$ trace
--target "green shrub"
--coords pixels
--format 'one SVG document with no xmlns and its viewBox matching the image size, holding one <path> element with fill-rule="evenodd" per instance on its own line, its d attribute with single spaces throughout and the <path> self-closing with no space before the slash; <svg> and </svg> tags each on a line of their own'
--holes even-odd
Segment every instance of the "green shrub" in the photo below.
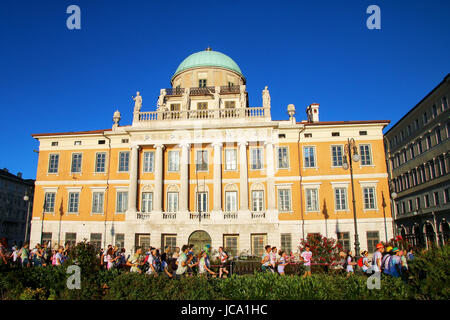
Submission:
<svg viewBox="0 0 450 320">
<path fill-rule="evenodd" d="M 435 300 L 442 299 L 446 300 L 450 299 L 450 282 L 449 278 L 450 274 L 450 268 L 449 264 L 450 254 L 450 246 L 448 245 L 441 248 L 434 248 L 418 254 L 416 256 L 413 260 L 408 263 L 410 275 L 409 283 L 410 295 L 415 299 L 430 299 Z"/>
</svg>

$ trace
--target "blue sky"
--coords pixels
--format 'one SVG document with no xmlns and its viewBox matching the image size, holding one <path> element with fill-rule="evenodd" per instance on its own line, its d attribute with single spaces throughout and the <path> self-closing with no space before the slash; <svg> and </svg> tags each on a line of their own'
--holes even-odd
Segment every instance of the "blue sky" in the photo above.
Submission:
<svg viewBox="0 0 450 320">
<path fill-rule="evenodd" d="M 261 91 L 267 84 L 271 94 L 273 119 L 287 119 L 286 108 L 289 103 L 296 104 L 298 121 L 305 119 L 304 109 L 312 102 L 320 103 L 320 121 L 388 119 L 395 123 L 441 81 L 450 70 L 450 1 L 351 0 L 347 1 L 213 1 L 130 1 L 107 0 L 36 1 L 4 0 L 0 6 L 0 73 L 1 149 L 0 168 L 8 168 L 12 173 L 23 172 L 25 178 L 35 178 L 36 173 L 38 144 L 30 134 L 105 129 L 111 127 L 113 112 L 118 108 L 122 114 L 122 125 L 131 124 L 133 104 L 131 97 L 138 89 L 143 97 L 143 110 L 153 111 L 160 89 L 169 87 L 172 74 L 184 58 L 209 46 L 228 55 L 236 61 L 246 77 L 251 106 L 262 106 Z M 66 26 L 66 7 L 76 3 L 81 9 L 81 30 L 68 30 Z M 381 8 L 381 30 L 369 30 L 366 26 L 366 8 L 373 3 Z"/>
</svg>

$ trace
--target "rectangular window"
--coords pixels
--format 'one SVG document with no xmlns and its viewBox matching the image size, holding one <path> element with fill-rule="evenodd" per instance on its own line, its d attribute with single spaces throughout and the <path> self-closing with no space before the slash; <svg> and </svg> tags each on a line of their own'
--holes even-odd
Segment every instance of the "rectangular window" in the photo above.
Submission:
<svg viewBox="0 0 450 320">
<path fill-rule="evenodd" d="M 365 187 L 363 188 L 364 202 L 364 209 L 376 209 L 375 202 L 375 188 L 373 187 Z"/>
<path fill-rule="evenodd" d="M 51 142 L 51 146 L 58 146 L 58 142 Z"/>
<path fill-rule="evenodd" d="M 199 87 L 201 88 L 206 87 L 207 83 L 207 80 L 205 79 L 199 79 Z"/>
<path fill-rule="evenodd" d="M 142 204 L 141 211 L 144 212 L 151 212 L 153 207 L 153 193 L 151 192 L 143 192 L 142 195 Z"/>
<path fill-rule="evenodd" d="M 76 245 L 76 233 L 71 233 L 67 232 L 66 234 L 65 232 L 65 244 L 69 244 L 70 248 L 71 247 Z"/>
<path fill-rule="evenodd" d="M 343 147 L 341 146 L 332 146 L 332 166 L 335 167 L 342 167 L 343 163 L 342 161 L 343 157 Z"/>
<path fill-rule="evenodd" d="M 437 128 L 435 132 L 436 134 L 436 143 L 438 144 L 442 142 L 442 138 L 440 128 Z"/>
<path fill-rule="evenodd" d="M 96 153 L 96 157 L 95 172 L 100 173 L 104 173 L 106 170 L 106 152 L 98 152 L 100 153 Z"/>
<path fill-rule="evenodd" d="M 208 203 L 208 196 L 207 192 L 197 192 L 197 211 L 200 212 L 209 212 Z"/>
<path fill-rule="evenodd" d="M 423 117 L 423 121 L 424 125 L 427 124 L 428 120 L 427 112 L 424 112 Z"/>
<path fill-rule="evenodd" d="M 226 212 L 236 212 L 237 210 L 237 192 L 235 191 L 226 191 L 225 194 L 225 208 Z"/>
<path fill-rule="evenodd" d="M 168 154 L 168 171 L 173 172 L 179 171 L 179 164 L 180 160 L 179 151 L 169 151 Z"/>
<path fill-rule="evenodd" d="M 290 212 L 291 210 L 291 190 L 289 189 L 278 189 L 278 201 L 279 211 L 282 212 Z"/>
<path fill-rule="evenodd" d="M 260 257 L 261 257 L 264 251 L 264 246 L 268 245 L 267 244 L 267 234 L 252 234 L 251 236 L 252 254 L 257 256 Z"/>
<path fill-rule="evenodd" d="M 426 138 L 427 150 L 429 150 L 432 146 L 431 136 L 429 134 Z"/>
<path fill-rule="evenodd" d="M 350 236 L 349 232 L 337 232 L 337 240 L 342 246 L 344 251 L 349 250 L 350 250 Z"/>
<path fill-rule="evenodd" d="M 128 205 L 128 192 L 126 191 L 119 191 L 117 192 L 116 205 L 116 213 L 125 213 L 127 209 Z"/>
<path fill-rule="evenodd" d="M 49 162 L 48 173 L 58 173 L 59 161 L 59 154 L 50 154 L 49 157 Z"/>
<path fill-rule="evenodd" d="M 93 192 L 92 209 L 92 213 L 102 213 L 105 211 L 103 210 L 104 204 L 104 192 Z"/>
<path fill-rule="evenodd" d="M 443 97 L 442 98 L 442 111 L 446 110 L 448 108 L 448 104 L 447 97 L 445 96 Z"/>
<path fill-rule="evenodd" d="M 426 208 L 430 207 L 430 203 L 429 196 L 427 193 L 424 198 L 425 200 L 425 208 Z"/>
<path fill-rule="evenodd" d="M 256 191 L 252 191 L 252 211 L 255 212 L 259 212 L 264 211 L 264 192 L 259 190 L 254 190 Z"/>
<path fill-rule="evenodd" d="M 73 155 L 72 153 L 72 158 L 71 173 L 79 173 L 81 172 L 82 154 L 80 153 L 74 153 Z"/>
<path fill-rule="evenodd" d="M 119 233 L 115 234 L 115 246 L 117 246 L 120 251 L 123 247 L 124 248 L 125 241 L 124 238 L 124 234 L 122 233 Z"/>
<path fill-rule="evenodd" d="M 102 234 L 100 233 L 91 233 L 90 236 L 90 242 L 93 246 L 96 252 L 99 252 L 102 246 L 101 244 L 102 238 Z"/>
<path fill-rule="evenodd" d="M 162 244 L 161 248 L 164 249 L 168 247 L 170 247 L 172 251 L 176 248 L 177 244 L 176 238 L 177 240 L 177 235 L 175 234 L 162 234 Z"/>
<path fill-rule="evenodd" d="M 153 172 L 154 168 L 154 152 L 152 151 L 150 152 L 144 152 L 143 155 L 143 172 Z"/>
<path fill-rule="evenodd" d="M 304 163 L 306 168 L 313 168 L 316 166 L 315 161 L 315 147 L 304 147 Z"/>
<path fill-rule="evenodd" d="M 335 206 L 336 210 L 347 210 L 347 189 L 345 188 L 335 188 Z"/>
<path fill-rule="evenodd" d="M 318 211 L 318 190 L 316 189 L 305 189 L 306 195 L 306 211 Z"/>
<path fill-rule="evenodd" d="M 251 169 L 253 170 L 257 170 L 262 169 L 262 162 L 263 164 L 262 157 L 263 153 L 261 152 L 263 151 L 262 148 L 254 148 L 252 149 L 251 150 Z"/>
<path fill-rule="evenodd" d="M 119 172 L 128 172 L 129 170 L 129 153 L 128 151 L 126 152 L 119 152 Z"/>
<path fill-rule="evenodd" d="M 376 249 L 376 246 L 379 242 L 379 232 L 377 231 L 367 231 L 366 236 L 367 234 L 367 246 L 369 253 L 374 253 Z"/>
<path fill-rule="evenodd" d="M 433 118 L 436 118 L 438 114 L 437 112 L 437 108 L 436 105 L 433 105 L 432 108 L 432 114 Z"/>
<path fill-rule="evenodd" d="M 446 188 L 445 190 L 444 188 L 444 199 L 445 203 L 449 203 L 450 201 L 450 188 Z"/>
<path fill-rule="evenodd" d="M 178 192 L 168 192 L 167 194 L 168 212 L 177 212 L 178 210 Z"/>
<path fill-rule="evenodd" d="M 439 192 L 434 192 L 434 205 L 437 206 L 439 205 Z"/>
<path fill-rule="evenodd" d="M 43 232 L 42 235 L 41 241 L 41 245 L 46 244 L 48 244 L 50 241 L 50 247 L 51 245 L 52 237 L 52 233 L 50 232 Z"/>
<path fill-rule="evenodd" d="M 282 233 L 281 236 L 281 250 L 285 251 L 288 255 L 289 255 L 292 250 L 292 237 L 290 233 Z"/>
<path fill-rule="evenodd" d="M 372 165 L 371 150 L 370 145 L 368 144 L 363 144 L 365 145 L 360 145 L 360 153 L 361 165 Z"/>
<path fill-rule="evenodd" d="M 55 207 L 55 203 L 56 193 L 54 192 L 47 192 L 45 193 L 44 206 L 44 212 L 49 213 L 54 213 Z"/>
<path fill-rule="evenodd" d="M 136 235 L 135 233 L 135 249 L 139 248 L 143 249 L 144 253 L 150 246 L 150 234 L 137 233 Z"/>
<path fill-rule="evenodd" d="M 237 235 L 223 235 L 224 239 L 223 243 L 225 251 L 227 252 L 229 256 L 234 257 L 236 257 L 238 254 L 238 250 L 239 236 Z"/>
<path fill-rule="evenodd" d="M 225 170 L 236 170 L 237 168 L 237 150 L 235 149 L 225 149 Z"/>
<path fill-rule="evenodd" d="M 289 168 L 288 147 L 279 147 L 278 150 L 278 168 L 281 169 L 285 169 Z"/>
<path fill-rule="evenodd" d="M 196 153 L 196 171 L 208 171 L 208 151 L 206 150 L 197 150 Z"/>
<path fill-rule="evenodd" d="M 68 208 L 68 212 L 71 213 L 78 213 L 79 211 L 79 192 L 69 192 Z"/>
<path fill-rule="evenodd" d="M 416 199 L 416 208 L 418 211 L 421 207 L 421 202 L 419 197 L 417 198 Z"/>
<path fill-rule="evenodd" d="M 80 146 L 82 143 L 82 141 L 74 141 L 74 145 L 76 146 Z"/>
<path fill-rule="evenodd" d="M 234 101 L 225 101 L 225 108 L 228 109 L 235 108 L 236 102 Z"/>
</svg>

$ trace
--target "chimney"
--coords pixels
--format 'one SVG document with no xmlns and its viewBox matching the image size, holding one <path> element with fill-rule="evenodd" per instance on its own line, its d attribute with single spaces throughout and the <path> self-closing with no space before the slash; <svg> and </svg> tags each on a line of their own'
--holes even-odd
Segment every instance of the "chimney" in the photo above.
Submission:
<svg viewBox="0 0 450 320">
<path fill-rule="evenodd" d="M 18 172 L 17 175 L 18 178 L 22 179 L 22 173 L 20 172 Z"/>
<path fill-rule="evenodd" d="M 308 123 L 309 122 L 313 122 L 311 123 L 318 122 L 319 122 L 319 104 L 317 103 L 313 103 L 308 106 L 306 110 Z"/>
</svg>

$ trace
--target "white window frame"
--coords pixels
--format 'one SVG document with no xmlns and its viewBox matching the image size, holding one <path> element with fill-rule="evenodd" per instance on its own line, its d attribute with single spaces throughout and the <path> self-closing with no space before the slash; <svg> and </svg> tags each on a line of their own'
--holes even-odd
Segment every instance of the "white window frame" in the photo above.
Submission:
<svg viewBox="0 0 450 320">
<path fill-rule="evenodd" d="M 359 162 L 361 167 L 374 166 L 373 160 L 372 149 L 371 144 L 359 144 L 360 162 Z M 371 162 L 367 164 L 363 164 L 363 153 L 361 149 L 362 147 L 366 147 L 367 145 L 368 149 L 369 157 L 369 162 Z"/>
<path fill-rule="evenodd" d="M 81 192 L 77 190 L 68 190 L 67 212 L 67 214 L 79 214 L 80 204 L 80 198 Z M 73 202 L 72 201 L 72 195 L 76 200 L 75 205 L 73 206 L 77 208 L 71 208 Z M 76 211 L 71 211 L 71 209 L 76 209 Z"/>
<path fill-rule="evenodd" d="M 254 147 L 250 148 L 250 170 L 255 170 L 253 171 L 259 170 L 263 170 L 264 168 L 264 149 L 261 147 Z M 256 150 L 256 154 L 260 155 L 260 159 L 259 163 L 257 162 L 255 162 L 255 152 Z M 260 167 L 253 168 L 255 167 L 252 166 L 256 163 L 256 164 L 260 164 Z"/>
<path fill-rule="evenodd" d="M 81 174 L 82 172 L 82 162 L 83 156 L 82 152 L 75 152 L 71 154 L 71 162 L 70 173 L 73 174 Z M 76 156 L 78 156 L 79 154 L 79 171 L 73 171 L 74 167 L 74 161 Z"/>
<path fill-rule="evenodd" d="M 199 201 L 202 208 L 202 213 L 209 212 L 209 199 L 208 192 L 206 191 L 197 191 L 196 194 L 196 203 L 195 201 L 196 207 L 196 211 L 199 212 L 200 212 L 199 207 Z M 206 211 L 205 209 L 206 207 Z"/>
<path fill-rule="evenodd" d="M 277 190 L 277 195 L 278 211 L 281 213 L 291 213 L 293 212 L 292 207 L 292 195 L 291 188 L 289 187 L 278 187 Z M 283 205 L 282 206 L 282 201 L 284 201 L 284 199 L 281 199 L 281 192 L 287 192 L 288 198 L 288 203 L 287 201 L 288 207 L 289 208 L 285 208 L 283 203 Z"/>
<path fill-rule="evenodd" d="M 141 212 L 145 213 L 149 213 L 153 211 L 153 192 L 143 191 L 141 194 Z M 149 198 L 145 199 L 147 198 L 143 195 L 149 195 Z"/>
<path fill-rule="evenodd" d="M 308 186 L 309 187 L 305 187 L 305 211 L 308 212 L 320 212 L 319 189 L 318 187 Z M 308 206 L 309 198 L 308 200 L 309 192 L 310 191 L 315 191 L 315 206 L 310 208 Z M 311 198 L 311 205 L 313 205 L 313 201 L 314 199 Z"/>
<path fill-rule="evenodd" d="M 93 189 L 92 192 L 92 199 L 91 214 L 99 214 L 103 215 L 104 213 L 104 206 L 105 192 L 101 190 L 95 189 Z M 96 210 L 96 209 L 100 209 L 96 206 L 96 200 L 97 202 L 96 196 L 99 196 L 97 195 L 101 195 L 101 208 L 100 210 Z"/>
<path fill-rule="evenodd" d="M 229 190 L 231 191 L 225 191 L 225 212 L 237 212 L 238 210 L 238 195 L 237 191 Z M 233 201 L 231 202 L 228 201 L 231 200 L 232 200 L 231 194 L 234 194 L 234 207 L 233 205 Z"/>
<path fill-rule="evenodd" d="M 59 172 L 59 153 L 53 153 L 49 154 L 48 170 L 47 171 L 48 174 L 58 174 Z M 52 166 L 52 156 L 56 156 L 56 170 L 55 172 L 51 172 Z M 55 162 L 54 160 L 53 162 Z"/>
<path fill-rule="evenodd" d="M 317 159 L 316 146 L 304 146 L 303 149 L 303 161 L 304 165 L 303 167 L 304 169 L 313 168 L 317 168 Z M 308 148 L 312 148 L 314 154 L 313 155 L 314 166 L 307 165 L 306 150 Z"/>
<path fill-rule="evenodd" d="M 237 256 L 239 253 L 239 235 L 235 234 L 224 234 L 223 237 L 223 248 L 225 248 L 228 252 L 231 255 L 234 250 Z M 235 248 L 229 248 L 231 247 L 227 245 L 227 241 L 230 240 L 236 244 Z"/>
<path fill-rule="evenodd" d="M 120 151 L 118 157 L 118 172 L 121 173 L 127 173 L 129 172 L 130 156 L 130 152 L 128 151 Z M 127 159 L 126 165 L 126 169 L 128 170 L 121 170 L 121 166 L 122 158 L 121 160 L 122 154 L 127 154 L 127 157 L 123 159 Z M 124 164 L 125 166 L 125 163 Z"/>
<path fill-rule="evenodd" d="M 94 168 L 94 172 L 97 173 L 106 173 L 107 161 L 107 152 L 96 152 L 95 159 Z M 99 155 L 104 155 L 104 171 L 98 171 L 97 168 L 98 170 Z"/>
<path fill-rule="evenodd" d="M 225 148 L 224 155 L 224 160 L 225 166 L 224 170 L 227 171 L 237 171 L 237 149 L 235 148 Z M 227 154 L 229 153 L 232 152 L 230 153 L 235 155 L 231 159 L 231 161 L 228 161 Z"/>
<path fill-rule="evenodd" d="M 281 170 L 285 169 L 289 170 L 290 168 L 289 150 L 289 147 L 287 146 L 278 146 L 280 147 L 276 147 L 277 157 L 277 169 L 281 169 Z M 281 150 L 285 150 L 286 152 L 286 165 L 285 167 L 280 166 L 281 162 L 280 161 L 280 152 Z"/>
<path fill-rule="evenodd" d="M 128 191 L 127 189 L 117 189 L 116 192 L 115 212 L 117 214 L 125 214 L 128 208 L 128 200 L 129 196 Z M 125 202 L 123 198 L 125 194 L 126 196 L 126 200 Z M 120 205 L 121 203 L 122 207 Z M 120 200 L 120 204 L 119 202 Z"/>
<path fill-rule="evenodd" d="M 333 188 L 334 200 L 335 207 L 335 211 L 349 211 L 348 200 L 348 188 L 346 187 L 341 186 L 337 186 Z M 343 208 L 338 208 L 338 201 L 336 192 L 339 190 L 344 191 L 344 203 L 345 207 Z M 339 206 L 342 206 L 342 203 L 340 203 L 342 200 L 342 194 L 340 191 L 339 198 Z"/>
<path fill-rule="evenodd" d="M 178 212 L 179 208 L 179 192 L 175 192 L 169 191 L 171 192 L 167 192 L 167 212 L 171 213 L 176 212 Z M 173 203 L 176 198 L 176 202 L 175 204 Z"/>
<path fill-rule="evenodd" d="M 199 149 L 195 150 L 195 166 L 196 172 L 208 172 L 209 170 L 209 153 L 207 149 Z M 198 165 L 204 165 L 202 164 L 206 163 L 206 169 L 199 169 Z M 199 162 L 199 154 L 201 154 L 202 155 L 202 162 Z M 204 160 L 203 156 L 206 152 L 206 162 L 203 161 Z"/>
<path fill-rule="evenodd" d="M 49 213 L 54 214 L 55 212 L 56 195 L 56 191 L 45 190 L 44 195 L 44 213 Z M 48 201 L 47 196 L 49 195 L 53 195 L 52 200 L 52 207 L 49 209 L 53 209 L 51 211 L 46 209 L 50 208 L 48 206 Z"/>
<path fill-rule="evenodd" d="M 143 168 L 142 166 L 143 173 L 150 173 L 154 172 L 155 154 L 155 152 L 153 151 L 147 151 L 143 152 Z"/>
<path fill-rule="evenodd" d="M 251 204 L 252 212 L 264 212 L 265 210 L 265 205 L 264 190 L 252 190 L 251 193 L 251 197 L 252 201 Z M 258 193 L 262 196 L 260 197 L 255 197 L 255 193 Z M 255 205 L 256 203 L 256 207 Z"/>
<path fill-rule="evenodd" d="M 363 212 L 370 211 L 378 211 L 377 197 L 377 193 L 376 182 L 371 183 L 363 182 L 360 181 L 361 186 L 362 190 L 362 196 Z M 365 189 L 367 188 L 373 188 L 373 194 L 374 208 L 368 208 L 366 207 L 365 196 Z"/>
<path fill-rule="evenodd" d="M 168 153 L 168 162 L 167 171 L 170 172 L 179 172 L 180 168 L 180 151 L 178 150 L 169 150 Z M 173 156 L 176 155 L 175 157 Z"/>
<path fill-rule="evenodd" d="M 344 150 L 344 146 L 342 145 L 331 145 L 330 149 L 331 153 L 331 167 L 334 168 L 342 168 L 343 162 Z M 334 157 L 333 148 L 341 148 L 340 157 L 341 158 L 337 157 L 338 163 L 339 164 L 335 164 L 334 161 Z"/>
</svg>

